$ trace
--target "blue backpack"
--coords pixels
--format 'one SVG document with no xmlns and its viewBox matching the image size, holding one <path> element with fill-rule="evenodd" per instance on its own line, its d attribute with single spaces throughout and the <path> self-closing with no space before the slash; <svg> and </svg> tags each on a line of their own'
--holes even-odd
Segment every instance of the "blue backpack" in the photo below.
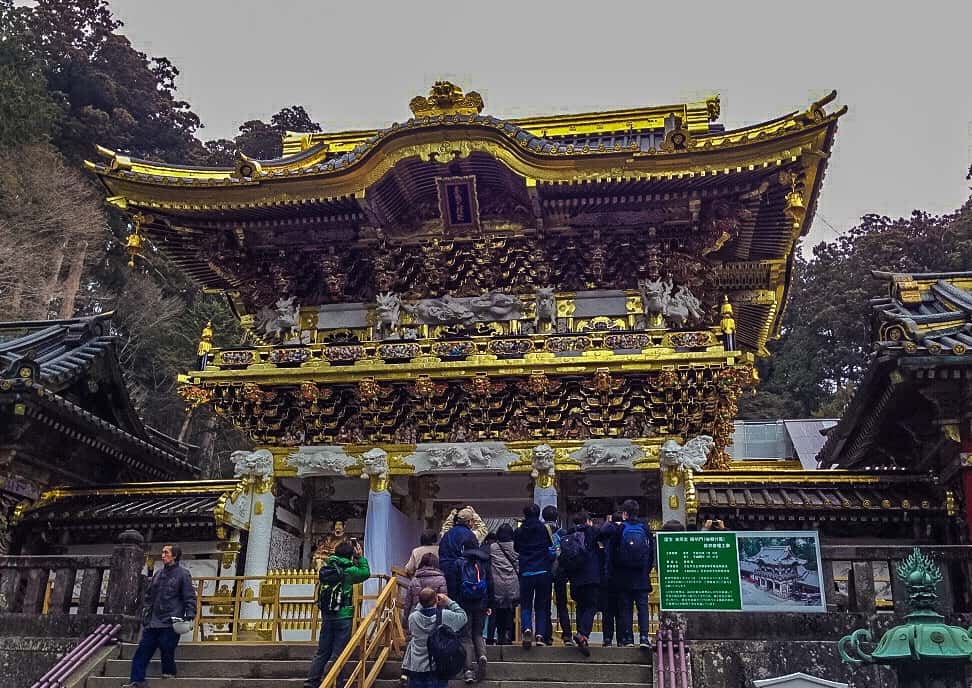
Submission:
<svg viewBox="0 0 972 688">
<path fill-rule="evenodd" d="M 461 602 L 472 603 L 476 603 L 485 602 L 487 597 L 487 581 L 479 562 L 465 557 L 462 561 L 460 569 L 460 589 L 459 594 Z"/>
<path fill-rule="evenodd" d="M 626 521 L 622 526 L 620 544 L 619 542 L 617 564 L 629 568 L 638 568 L 644 566 L 648 560 L 651 547 L 646 527 L 641 523 L 630 523 Z"/>
</svg>

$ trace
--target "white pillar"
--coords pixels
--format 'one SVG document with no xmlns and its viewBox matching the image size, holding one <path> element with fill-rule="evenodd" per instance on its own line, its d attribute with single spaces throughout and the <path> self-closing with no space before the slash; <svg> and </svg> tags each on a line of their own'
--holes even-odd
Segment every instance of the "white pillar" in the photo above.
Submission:
<svg viewBox="0 0 972 688">
<path fill-rule="evenodd" d="M 230 457 L 235 466 L 235 477 L 246 479 L 249 498 L 249 527 L 243 576 L 264 578 L 267 574 L 275 504 L 273 491 L 274 481 L 274 456 L 269 450 L 261 449 L 252 452 L 242 450 L 233 452 Z M 244 619 L 261 619 L 261 606 L 257 600 L 262 580 L 251 580 L 244 583 L 243 596 L 245 600 L 241 607 L 240 616 Z"/>
<path fill-rule="evenodd" d="M 253 482 L 252 492 L 250 527 L 247 543 L 244 576 L 262 578 L 267 575 L 275 504 L 275 499 L 272 489 L 272 478 Z M 253 602 L 245 602 L 241 610 L 241 617 L 248 619 L 260 619 L 262 606 L 254 599 L 259 596 L 260 580 L 249 580 L 244 583 L 244 597 L 251 597 L 247 590 L 252 590 Z"/>
<path fill-rule="evenodd" d="M 546 506 L 551 505 L 558 508 L 558 493 L 554 484 L 547 487 L 542 487 L 536 484 L 534 488 L 534 502 L 540 507 L 541 511 Z"/>
</svg>

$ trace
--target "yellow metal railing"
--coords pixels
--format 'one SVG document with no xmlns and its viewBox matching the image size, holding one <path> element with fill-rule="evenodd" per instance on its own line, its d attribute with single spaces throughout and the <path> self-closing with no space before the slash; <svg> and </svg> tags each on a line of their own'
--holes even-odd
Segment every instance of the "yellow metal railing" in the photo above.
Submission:
<svg viewBox="0 0 972 688">
<path fill-rule="evenodd" d="M 400 612 L 398 584 L 395 578 L 387 581 L 374 602 L 374 606 L 365 618 L 358 622 L 347 645 L 336 660 L 319 688 L 372 688 L 377 680 L 386 661 L 393 656 L 401 656 L 406 639 Z"/>
<path fill-rule="evenodd" d="M 316 643 L 320 625 L 320 614 L 316 600 L 318 572 L 311 570 L 272 571 L 263 577 L 228 576 L 193 578 L 197 596 L 197 605 L 192 642 L 227 641 L 231 642 L 243 639 L 258 642 L 281 642 L 287 632 L 289 642 Z M 363 585 L 354 585 L 354 630 L 370 604 L 377 601 L 389 581 L 388 576 L 376 575 L 371 578 L 378 592 L 365 594 Z M 258 605 L 259 614 L 244 612 L 247 604 Z"/>
</svg>

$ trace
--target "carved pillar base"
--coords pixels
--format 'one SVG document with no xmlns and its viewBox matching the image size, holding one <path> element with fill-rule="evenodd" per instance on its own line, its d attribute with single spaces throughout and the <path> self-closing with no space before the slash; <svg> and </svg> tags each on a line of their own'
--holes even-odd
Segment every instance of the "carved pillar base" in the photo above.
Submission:
<svg viewBox="0 0 972 688">
<path fill-rule="evenodd" d="M 662 467 L 661 472 L 662 525 L 672 520 L 677 521 L 687 526 L 687 511 L 685 482 L 683 473 L 674 467 Z"/>
<path fill-rule="evenodd" d="M 558 493 L 556 487 L 552 484 L 542 488 L 539 480 L 534 487 L 534 502 L 542 509 L 546 506 L 551 505 L 559 509 L 558 502 Z"/>
</svg>

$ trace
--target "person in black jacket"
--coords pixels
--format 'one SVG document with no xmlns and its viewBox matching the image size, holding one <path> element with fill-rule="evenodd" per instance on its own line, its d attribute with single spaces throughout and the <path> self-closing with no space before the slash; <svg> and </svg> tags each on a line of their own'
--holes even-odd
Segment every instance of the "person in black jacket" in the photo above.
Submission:
<svg viewBox="0 0 972 688">
<path fill-rule="evenodd" d="M 623 522 L 619 525 L 611 527 L 610 552 L 612 585 L 618 590 L 620 607 L 618 635 L 624 646 L 634 647 L 632 606 L 637 607 L 640 642 L 641 648 L 650 649 L 648 602 L 648 596 L 651 590 L 650 571 L 654 564 L 654 545 L 652 533 L 648 525 L 639 520 L 639 503 L 630 499 L 623 502 L 621 509 Z"/>
<path fill-rule="evenodd" d="M 568 601 L 568 579 L 566 574 L 559 566 L 555 566 L 552 575 L 552 585 L 554 601 L 557 612 L 558 623 L 561 633 L 561 638 L 566 646 L 573 645 L 573 636 Z M 544 524 L 552 535 L 555 545 L 558 546 L 560 539 L 565 535 L 567 530 L 556 525 L 560 514 L 555 506 L 549 505 L 543 508 L 541 515 Z"/>
<path fill-rule="evenodd" d="M 552 580 L 551 568 L 555 559 L 554 548 L 551 534 L 540 520 L 540 507 L 534 503 L 523 508 L 524 519 L 514 534 L 514 548 L 519 555 L 519 575 L 521 606 L 521 630 L 523 647 L 529 649 L 535 641 L 538 646 L 544 646 L 550 639 L 550 609 Z M 536 621 L 535 627 L 533 621 L 535 615 Z"/>
<path fill-rule="evenodd" d="M 611 572 L 612 565 L 610 556 L 612 539 L 623 520 L 620 511 L 615 511 L 602 525 L 598 534 L 598 547 L 597 552 L 601 577 L 599 606 L 602 614 L 602 624 L 603 646 L 610 647 L 615 639 L 615 627 L 620 631 L 619 613 L 619 594 L 613 583 Z M 620 647 L 625 642 L 619 631 L 616 644 Z"/>
<path fill-rule="evenodd" d="M 582 510 L 573 517 L 573 526 L 567 530 L 561 541 L 561 567 L 570 583 L 570 594 L 576 605 L 577 625 L 577 633 L 573 635 L 573 642 L 584 656 L 590 656 L 589 640 L 598 606 L 600 574 L 597 552 L 597 537 L 587 512 Z M 579 545 L 584 549 L 578 554 L 573 551 Z"/>
<path fill-rule="evenodd" d="M 152 576 L 145 593 L 142 612 L 143 631 L 138 647 L 132 659 L 130 681 L 124 688 L 144 688 L 147 667 L 156 650 L 160 650 L 162 678 L 176 678 L 175 651 L 181 636 L 173 629 L 173 620 L 194 619 L 196 612 L 196 594 L 189 571 L 179 565 L 182 553 L 178 545 L 165 544 L 161 551 L 162 569 Z"/>
<path fill-rule="evenodd" d="M 479 541 L 470 527 L 475 514 L 470 506 L 459 510 L 455 517 L 454 523 L 441 539 L 439 543 L 439 565 L 446 579 L 449 599 L 459 600 L 459 564 L 463 551 L 468 547 L 479 547 Z"/>
</svg>

